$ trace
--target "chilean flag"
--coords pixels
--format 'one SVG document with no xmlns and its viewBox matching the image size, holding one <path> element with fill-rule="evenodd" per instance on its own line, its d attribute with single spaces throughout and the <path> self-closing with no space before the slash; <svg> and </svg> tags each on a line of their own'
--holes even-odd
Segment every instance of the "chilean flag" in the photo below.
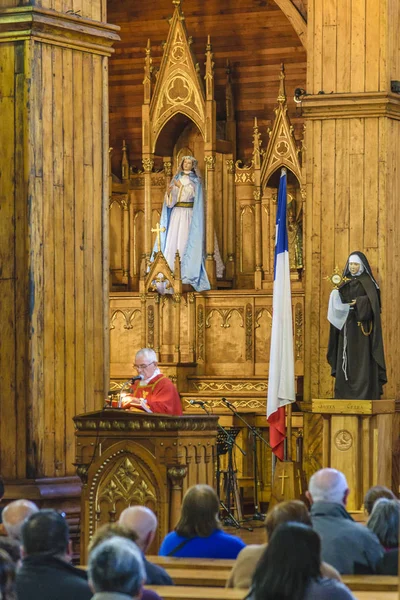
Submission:
<svg viewBox="0 0 400 600">
<path fill-rule="evenodd" d="M 293 348 L 292 312 L 288 242 L 286 219 L 287 193 L 287 182 L 286 169 L 282 169 L 279 187 L 277 212 L 274 269 L 273 308 L 268 389 L 267 412 L 267 419 L 270 425 L 270 445 L 274 453 L 281 461 L 284 457 L 285 421 L 285 411 L 284 406 L 295 401 L 294 357 Z"/>
</svg>

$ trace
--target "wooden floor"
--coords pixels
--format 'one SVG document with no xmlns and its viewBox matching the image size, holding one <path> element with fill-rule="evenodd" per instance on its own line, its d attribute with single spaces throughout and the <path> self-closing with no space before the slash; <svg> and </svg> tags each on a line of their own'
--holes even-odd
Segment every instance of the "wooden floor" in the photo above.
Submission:
<svg viewBox="0 0 400 600">
<path fill-rule="evenodd" d="M 223 529 L 228 533 L 240 537 L 247 545 L 252 544 L 262 544 L 266 542 L 265 521 L 254 520 L 250 520 L 245 522 L 240 523 L 241 527 L 240 529 L 233 527 L 229 527 L 224 525 Z M 247 530 L 251 527 L 252 531 Z"/>
</svg>

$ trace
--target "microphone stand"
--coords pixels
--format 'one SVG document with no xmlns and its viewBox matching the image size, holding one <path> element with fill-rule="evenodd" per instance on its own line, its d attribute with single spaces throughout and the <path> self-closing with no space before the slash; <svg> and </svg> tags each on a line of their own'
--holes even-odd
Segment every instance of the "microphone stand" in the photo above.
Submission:
<svg viewBox="0 0 400 600">
<path fill-rule="evenodd" d="M 217 423 L 218 430 L 222 432 L 225 437 L 226 443 L 225 441 L 228 451 L 227 489 L 226 490 L 227 506 L 220 498 L 220 478 L 221 474 L 220 465 L 220 455 L 217 448 L 216 456 L 217 462 L 216 474 L 217 494 L 220 501 L 220 505 L 227 515 L 224 521 L 224 525 L 229 525 L 234 526 L 238 529 L 243 528 L 249 531 L 253 531 L 252 527 L 242 527 L 239 522 L 234 516 L 231 511 L 231 503 L 232 485 L 235 485 L 234 477 L 235 473 L 233 466 L 233 461 L 232 454 L 234 445 L 241 452 L 243 456 L 246 456 L 246 452 L 237 444 L 234 438 L 224 427 Z M 204 403 L 198 405 L 210 416 L 210 413 Z"/>
<path fill-rule="evenodd" d="M 259 511 L 258 492 L 258 471 L 257 448 L 256 444 L 257 442 L 257 438 L 261 440 L 266 446 L 270 448 L 270 446 L 267 441 L 263 438 L 257 430 L 255 426 L 252 425 L 236 411 L 235 407 L 231 403 L 226 400 L 226 398 L 222 398 L 222 401 L 236 417 L 244 423 L 251 433 L 253 437 L 253 465 L 254 487 L 254 500 L 255 512 L 251 519 L 252 520 L 265 520 L 265 515 Z"/>
</svg>

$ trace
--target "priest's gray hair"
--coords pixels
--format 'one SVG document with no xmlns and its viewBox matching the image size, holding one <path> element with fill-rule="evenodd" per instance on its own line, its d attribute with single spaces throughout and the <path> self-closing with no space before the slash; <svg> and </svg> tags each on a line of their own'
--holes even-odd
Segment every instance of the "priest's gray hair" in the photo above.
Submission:
<svg viewBox="0 0 400 600">
<path fill-rule="evenodd" d="M 157 356 L 154 350 L 150 348 L 142 348 L 136 353 L 136 357 L 143 357 L 148 361 L 157 363 Z"/>
<path fill-rule="evenodd" d="M 330 502 L 340 504 L 344 504 L 344 497 L 348 487 L 347 480 L 343 473 L 335 469 L 329 468 L 325 468 L 318 471 L 311 476 L 309 483 L 309 493 L 311 494 L 313 502 Z"/>
<path fill-rule="evenodd" d="M 141 592 L 141 588 L 145 580 L 145 569 L 141 552 L 134 542 L 118 536 L 116 536 L 103 542 L 96 547 L 90 555 L 88 566 L 88 577 L 95 593 L 106 592 L 112 592 L 121 594 L 125 594 L 133 598 L 139 596 Z"/>
</svg>

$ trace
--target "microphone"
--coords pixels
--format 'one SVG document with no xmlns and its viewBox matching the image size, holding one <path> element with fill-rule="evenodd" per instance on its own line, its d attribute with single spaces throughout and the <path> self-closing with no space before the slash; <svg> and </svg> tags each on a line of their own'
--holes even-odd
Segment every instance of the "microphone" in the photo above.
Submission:
<svg viewBox="0 0 400 600">
<path fill-rule="evenodd" d="M 193 406 L 194 405 L 200 405 L 198 406 L 203 407 L 205 404 L 205 402 L 201 401 L 191 400 L 190 399 L 189 404 Z"/>
<path fill-rule="evenodd" d="M 136 376 L 131 378 L 127 383 L 133 384 L 134 382 L 138 380 L 142 380 L 144 375 L 140 374 Z"/>
<path fill-rule="evenodd" d="M 221 400 L 226 406 L 231 407 L 234 409 L 235 409 L 234 405 L 227 401 L 226 398 L 222 398 Z"/>
</svg>

